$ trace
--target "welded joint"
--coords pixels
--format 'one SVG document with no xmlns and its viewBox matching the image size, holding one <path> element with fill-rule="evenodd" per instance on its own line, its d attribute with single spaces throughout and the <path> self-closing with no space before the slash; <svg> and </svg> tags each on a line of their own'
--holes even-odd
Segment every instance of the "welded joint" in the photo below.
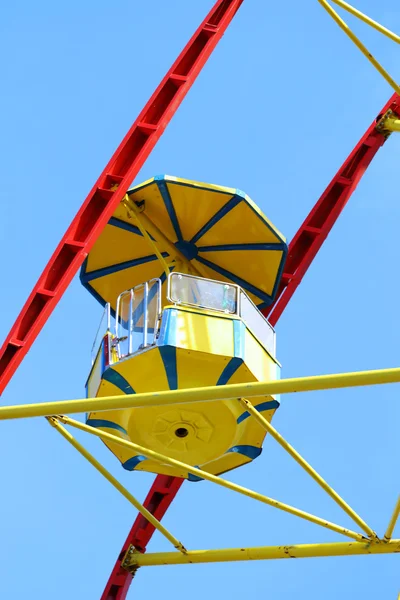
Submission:
<svg viewBox="0 0 400 600">
<path fill-rule="evenodd" d="M 390 108 L 379 120 L 376 126 L 377 131 L 383 134 L 387 137 L 393 132 L 400 132 L 400 118 Z"/>
<path fill-rule="evenodd" d="M 135 557 L 142 553 L 134 547 L 136 546 L 130 545 L 121 562 L 121 567 L 128 572 L 134 577 L 136 573 L 139 568 L 139 566 Z"/>
</svg>

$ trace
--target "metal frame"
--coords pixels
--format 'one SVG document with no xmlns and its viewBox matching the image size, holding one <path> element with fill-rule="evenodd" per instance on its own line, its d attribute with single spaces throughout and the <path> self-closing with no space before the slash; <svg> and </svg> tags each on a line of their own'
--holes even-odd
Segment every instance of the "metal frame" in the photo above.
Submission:
<svg viewBox="0 0 400 600">
<path fill-rule="evenodd" d="M 337 389 L 395 383 L 400 383 L 400 367 L 395 368 L 352 372 L 283 379 L 261 382 L 254 382 L 202 387 L 119 395 L 57 401 L 32 404 L 4 406 L 0 408 L 0 421 L 4 420 L 37 417 L 51 416 L 64 413 L 75 414 L 90 411 L 124 410 L 128 409 L 214 401 L 245 397 L 260 397 L 271 395 Z"/>
<path fill-rule="evenodd" d="M 215 4 L 179 56 L 143 109 L 107 165 L 78 212 L 37 282 L 0 350 L 0 393 L 3 391 L 62 296 L 69 284 L 145 161 L 240 7 L 244 0 L 217 0 Z M 290 244 L 288 256 L 275 303 L 262 312 L 274 326 L 277 322 L 372 160 L 391 132 L 399 130 L 400 95 L 396 92 L 380 112 L 319 199 Z M 182 479 L 166 476 L 157 476 L 143 504 L 159 519 L 163 516 L 182 484 Z M 119 554 L 101 600 L 124 600 L 133 576 L 122 567 Z M 140 514 L 134 523 L 123 546 L 123 552 L 132 544 L 144 552 L 155 527 Z M 341 0 L 335 0 L 338 4 L 371 26 L 375 26 L 373 21 L 355 9 L 351 9 Z M 392 120 L 385 129 L 381 117 L 389 112 Z M 385 30 L 380 26 L 375 28 L 397 41 Z M 360 93 L 360 105 L 364 97 Z M 291 549 L 286 549 L 289 557 Z"/>
<path fill-rule="evenodd" d="M 400 87 L 396 82 L 375 58 L 361 41 L 354 33 L 347 24 L 326 0 L 318 0 L 318 1 L 338 25 L 346 34 L 367 59 L 394 90 L 396 94 L 400 94 Z M 384 35 L 397 43 L 400 43 L 400 37 L 378 23 L 363 13 L 342 0 L 330 0 L 351 14 L 364 22 Z"/>
<path fill-rule="evenodd" d="M 154 324 L 154 333 L 162 316 L 162 284 L 160 278 L 152 278 L 147 282 L 136 285 L 135 287 L 124 291 L 119 294 L 116 304 L 115 332 L 116 338 L 116 345 L 119 359 L 122 359 L 148 347 L 155 344 L 155 336 L 152 344 L 148 344 L 148 294 L 149 284 L 157 285 L 158 289 L 157 294 L 157 315 Z M 134 333 L 131 328 L 133 317 L 133 304 L 136 290 L 141 290 L 143 287 L 143 342 L 139 350 L 133 350 L 133 341 L 132 334 Z M 122 355 L 120 349 L 120 342 L 121 340 L 119 328 L 122 321 L 120 314 L 120 310 L 121 300 L 128 295 L 130 296 L 129 311 L 128 346 L 128 355 Z"/>
<path fill-rule="evenodd" d="M 177 552 L 173 553 L 163 552 L 142 554 L 131 547 L 123 559 L 122 563 L 133 575 L 139 567 L 169 565 L 176 565 L 240 561 L 303 558 L 373 555 L 400 553 L 400 538 L 386 543 L 381 540 L 375 541 L 307 544 L 299 545 L 289 545 L 213 550 L 194 550 L 188 551 L 184 554 Z"/>
<path fill-rule="evenodd" d="M 82 423 L 69 417 L 61 415 L 48 417 L 49 422 L 117 489 L 138 509 L 141 514 L 177 548 L 177 553 L 153 553 L 144 555 L 131 545 L 122 560 L 121 566 L 133 575 L 140 566 L 151 566 L 169 564 L 186 564 L 228 561 L 261 560 L 284 558 L 336 556 L 347 556 L 367 554 L 400 553 L 400 539 L 391 540 L 400 512 L 400 495 L 397 501 L 386 531 L 383 537 L 379 537 L 375 532 L 319 474 L 278 432 L 257 410 L 251 402 L 237 393 L 239 385 L 227 385 L 224 398 L 237 399 L 256 421 L 275 439 L 358 526 L 364 533 L 356 532 L 284 503 L 206 472 L 195 466 L 187 464 L 125 439 Z M 211 550 L 187 550 L 178 539 L 167 530 L 60 424 L 62 423 L 91 434 L 105 441 L 116 443 L 157 462 L 181 468 L 201 478 L 236 492 L 350 538 L 357 541 L 350 543 L 324 543 L 289 546 Z M 283 380 L 284 391 L 305 391 L 305 389 L 333 389 L 346 386 L 353 387 L 357 386 L 400 381 L 400 369 L 390 369 L 378 371 L 361 373 L 339 374 L 330 376 L 301 378 L 306 387 L 293 384 L 293 380 Z M 195 401 L 196 390 L 175 390 L 171 392 L 159 392 L 158 396 L 167 396 L 171 404 L 175 403 L 174 395 L 178 397 L 178 402 Z M 140 394 L 139 406 L 154 406 L 152 402 L 148 403 L 149 394 Z M 247 396 L 257 396 L 259 390 L 254 388 L 247 391 Z M 4 418 L 14 418 L 2 408 L 0 414 Z M 203 388 L 202 395 L 211 388 Z M 261 387 L 269 384 L 254 384 Z M 103 405 L 95 410 L 104 410 Z M 204 401 L 212 399 L 207 396 Z M 279 382 L 271 382 L 273 386 Z"/>
<path fill-rule="evenodd" d="M 140 512 L 157 530 L 181 552 L 185 552 L 185 548 L 151 513 L 123 486 L 107 471 L 103 465 L 98 461 L 61 425 L 58 418 L 48 416 L 47 421 L 85 458 Z"/>
</svg>

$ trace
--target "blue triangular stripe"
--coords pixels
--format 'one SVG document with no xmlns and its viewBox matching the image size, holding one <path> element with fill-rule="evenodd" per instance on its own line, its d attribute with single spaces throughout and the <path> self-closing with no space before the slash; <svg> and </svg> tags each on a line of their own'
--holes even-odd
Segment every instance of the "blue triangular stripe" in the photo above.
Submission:
<svg viewBox="0 0 400 600">
<path fill-rule="evenodd" d="M 195 243 L 219 221 L 236 206 L 244 199 L 236 194 L 218 211 L 211 218 L 197 233 L 191 240 L 191 243 Z"/>
<path fill-rule="evenodd" d="M 125 394 L 134 394 L 136 393 L 127 380 L 119 373 L 110 367 L 103 372 L 102 379 L 113 384 Z"/>
</svg>

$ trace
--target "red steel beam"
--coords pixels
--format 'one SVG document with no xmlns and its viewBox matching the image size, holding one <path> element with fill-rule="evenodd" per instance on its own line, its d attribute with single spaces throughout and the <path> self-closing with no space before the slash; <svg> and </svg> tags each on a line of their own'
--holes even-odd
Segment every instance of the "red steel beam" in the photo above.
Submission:
<svg viewBox="0 0 400 600">
<path fill-rule="evenodd" d="M 388 137 L 377 131 L 376 126 L 381 117 L 389 109 L 400 116 L 400 96 L 394 94 L 353 150 L 311 211 L 289 245 L 289 250 L 282 279 L 275 302 L 263 312 L 274 326 L 275 325 L 339 216 L 376 153 Z M 139 514 L 120 553 L 102 596 L 100 600 L 125 600 L 133 576 L 121 567 L 121 562 L 128 548 L 131 544 L 144 553 L 155 529 Z M 182 479 L 163 476 L 157 476 L 143 505 L 159 519 L 162 518 L 183 483 Z"/>
<path fill-rule="evenodd" d="M 156 529 L 139 513 L 116 561 L 115 565 L 100 600 L 125 600 L 133 577 L 128 571 L 122 568 L 121 564 L 122 560 L 130 545 L 132 545 L 142 552 L 146 552 L 146 546 Z M 156 477 L 144 503 L 146 507 L 156 518 L 160 520 L 167 510 L 180 488 L 184 480 L 179 478 L 162 475 Z"/>
<path fill-rule="evenodd" d="M 90 192 L 46 266 L 0 350 L 0 390 L 1 394 L 41 330 L 103 229 L 160 137 L 244 0 L 218 0 L 172 66 L 126 135 Z"/>
<path fill-rule="evenodd" d="M 305 220 L 289 245 L 288 254 L 277 295 L 274 303 L 263 311 L 272 325 L 275 325 L 304 276 L 318 252 L 378 150 L 384 143 L 387 137 L 376 129 L 377 121 L 390 109 L 400 116 L 400 95 L 394 94 L 368 129 L 330 183 Z"/>
</svg>

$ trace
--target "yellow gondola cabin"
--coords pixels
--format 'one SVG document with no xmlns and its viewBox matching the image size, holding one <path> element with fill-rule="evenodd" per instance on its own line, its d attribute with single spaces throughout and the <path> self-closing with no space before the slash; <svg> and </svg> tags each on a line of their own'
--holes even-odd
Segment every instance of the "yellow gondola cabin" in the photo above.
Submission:
<svg viewBox="0 0 400 600">
<path fill-rule="evenodd" d="M 86 385 L 88 397 L 93 397 L 271 380 L 279 378 L 280 366 L 276 358 L 274 330 L 259 310 L 272 302 L 280 279 L 287 250 L 285 239 L 244 193 L 233 189 L 164 176 L 152 179 L 130 190 L 90 252 L 81 272 L 81 282 L 105 307 L 105 324 L 101 325 L 93 347 L 93 363 Z M 265 431 L 242 407 L 236 400 L 190 404 L 88 413 L 86 423 L 214 474 L 220 474 L 249 462 L 260 455 Z M 114 443 L 106 443 L 125 469 L 167 474 L 195 481 L 197 477 L 173 467 L 155 462 Z M 256 406 L 269 421 L 280 404 L 275 396 L 258 397 Z"/>
</svg>

